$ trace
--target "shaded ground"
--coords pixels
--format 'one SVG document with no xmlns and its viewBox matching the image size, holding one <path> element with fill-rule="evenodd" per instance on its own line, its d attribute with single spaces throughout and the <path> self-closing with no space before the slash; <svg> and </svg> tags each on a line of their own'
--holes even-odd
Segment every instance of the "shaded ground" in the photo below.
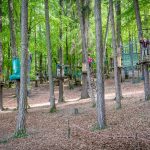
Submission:
<svg viewBox="0 0 150 150">
<path fill-rule="evenodd" d="M 0 149 L 5 150 L 21 150 L 19 149 L 28 150 L 72 150 L 98 150 L 102 149 L 111 150 L 130 150 L 134 149 L 149 150 L 150 148 L 150 102 L 144 102 L 143 97 L 143 83 L 136 84 L 132 84 L 129 82 L 123 83 L 122 87 L 123 91 L 122 109 L 117 111 L 115 110 L 114 91 L 114 85 L 112 80 L 108 80 L 105 84 L 106 84 L 106 108 L 107 128 L 103 130 L 97 130 L 96 121 L 96 108 L 92 108 L 91 105 L 90 99 L 83 100 L 79 100 L 81 87 L 79 87 L 69 91 L 67 87 L 65 89 L 65 95 L 66 103 L 61 104 L 57 105 L 58 107 L 58 112 L 53 114 L 47 113 L 49 112 L 48 101 L 49 96 L 48 91 L 48 84 L 41 85 L 38 89 L 32 89 L 32 94 L 29 100 L 29 103 L 33 108 L 28 111 L 27 118 L 27 128 L 29 136 L 25 138 L 17 139 L 11 139 L 8 141 L 3 141 L 11 136 L 15 129 L 16 121 L 16 111 L 10 112 L 8 111 L 0 114 Z M 15 107 L 15 102 L 13 97 L 14 91 L 12 90 L 5 90 L 4 93 L 5 93 L 4 100 L 5 107 Z M 68 120 L 69 122 L 69 126 L 71 130 L 70 138 L 68 140 Z M 73 114 L 74 108 L 78 108 L 79 114 L 77 115 Z M 58 95 L 58 91 L 56 86 L 55 93 L 57 99 Z M 42 105 L 42 107 L 36 107 L 38 105 Z"/>
</svg>

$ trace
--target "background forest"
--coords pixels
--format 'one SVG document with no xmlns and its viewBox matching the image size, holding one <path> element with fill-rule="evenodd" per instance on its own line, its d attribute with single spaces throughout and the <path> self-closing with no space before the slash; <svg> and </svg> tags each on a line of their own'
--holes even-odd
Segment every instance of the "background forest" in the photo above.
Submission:
<svg viewBox="0 0 150 150">
<path fill-rule="evenodd" d="M 80 66 L 82 61 L 81 48 L 82 50 L 82 43 L 80 31 L 80 27 L 77 10 L 76 3 L 73 1 L 67 0 L 63 1 L 62 18 L 60 20 L 60 9 L 59 1 L 56 0 L 52 1 L 49 2 L 50 6 L 50 12 L 51 34 L 51 38 L 53 61 L 53 74 L 56 75 L 56 63 L 58 63 L 58 50 L 61 44 L 63 51 L 63 58 L 64 64 L 73 66 L 74 70 L 76 66 Z M 29 51 L 32 55 L 31 79 L 35 79 L 35 71 L 44 73 L 47 72 L 47 60 L 46 39 L 46 35 L 44 9 L 44 4 L 42 0 L 34 1 L 30 0 L 29 3 L 28 31 L 29 47 Z M 9 80 L 9 76 L 12 71 L 12 52 L 10 46 L 10 32 L 9 25 L 8 2 L 5 0 L 3 0 L 2 7 L 2 17 L 3 23 L 1 37 L 2 37 L 3 51 L 3 70 L 5 81 Z M 133 36 L 134 40 L 138 40 L 138 34 L 136 24 L 133 1 L 128 1 L 126 0 L 121 2 L 121 14 L 119 19 L 121 19 L 121 30 L 122 44 L 127 46 L 129 42 L 129 33 Z M 94 1 L 91 1 L 90 7 L 89 22 L 89 40 L 88 51 L 96 61 L 96 56 L 95 33 L 94 8 Z M 21 35 L 20 20 L 21 14 L 20 10 L 21 2 L 20 0 L 13 1 L 14 9 L 14 19 L 16 34 L 16 41 L 17 49 L 20 55 L 21 44 L 20 43 Z M 150 4 L 148 0 L 139 0 L 140 11 L 143 29 L 148 29 L 150 21 L 149 17 L 150 11 Z M 108 15 L 108 10 L 109 6 L 107 1 L 102 1 L 102 22 L 103 36 L 106 32 L 107 21 Z M 111 41 L 112 40 L 110 31 L 109 29 L 108 36 L 106 45 L 107 49 L 107 59 L 110 63 L 110 57 L 112 57 L 113 53 Z M 62 40 L 60 40 L 59 36 L 60 24 L 62 24 Z M 144 36 L 147 37 L 149 36 L 149 31 L 144 30 Z"/>
</svg>

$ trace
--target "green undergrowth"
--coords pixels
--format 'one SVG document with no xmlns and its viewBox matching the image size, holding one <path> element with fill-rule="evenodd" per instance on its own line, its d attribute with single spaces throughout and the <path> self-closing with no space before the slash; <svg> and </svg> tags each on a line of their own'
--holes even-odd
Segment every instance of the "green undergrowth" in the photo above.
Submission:
<svg viewBox="0 0 150 150">
<path fill-rule="evenodd" d="M 93 125 L 91 129 L 92 132 L 96 131 L 100 131 L 106 129 L 108 127 L 106 126 L 102 128 L 99 127 L 98 123 L 97 123 Z"/>
<path fill-rule="evenodd" d="M 22 129 L 24 130 L 19 130 L 17 133 L 16 131 L 13 137 L 14 138 L 24 138 L 28 136 L 27 132 L 25 131 L 27 130 Z"/>
</svg>

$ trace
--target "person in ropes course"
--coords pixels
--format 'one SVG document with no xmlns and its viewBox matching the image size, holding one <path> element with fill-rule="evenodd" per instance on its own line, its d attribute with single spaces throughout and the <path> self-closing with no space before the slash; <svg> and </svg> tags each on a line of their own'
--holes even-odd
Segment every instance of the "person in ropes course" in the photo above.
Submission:
<svg viewBox="0 0 150 150">
<path fill-rule="evenodd" d="M 150 41 L 145 38 L 141 38 L 140 41 L 141 46 L 142 44 L 142 60 L 144 56 L 150 55 L 149 50 Z"/>
<path fill-rule="evenodd" d="M 88 59 L 89 67 L 91 68 L 93 60 L 94 59 L 90 57 L 90 54 L 88 54 Z"/>
</svg>

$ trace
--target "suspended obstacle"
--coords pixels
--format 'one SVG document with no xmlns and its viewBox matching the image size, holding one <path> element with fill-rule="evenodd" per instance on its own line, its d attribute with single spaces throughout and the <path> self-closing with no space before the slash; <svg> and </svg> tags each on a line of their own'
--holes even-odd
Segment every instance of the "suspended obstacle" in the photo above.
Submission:
<svg viewBox="0 0 150 150">
<path fill-rule="evenodd" d="M 9 78 L 11 81 L 16 80 L 20 80 L 20 62 L 19 58 L 15 57 L 17 58 L 13 58 L 12 63 L 13 69 L 13 73 L 12 76 L 11 74 Z"/>
</svg>

